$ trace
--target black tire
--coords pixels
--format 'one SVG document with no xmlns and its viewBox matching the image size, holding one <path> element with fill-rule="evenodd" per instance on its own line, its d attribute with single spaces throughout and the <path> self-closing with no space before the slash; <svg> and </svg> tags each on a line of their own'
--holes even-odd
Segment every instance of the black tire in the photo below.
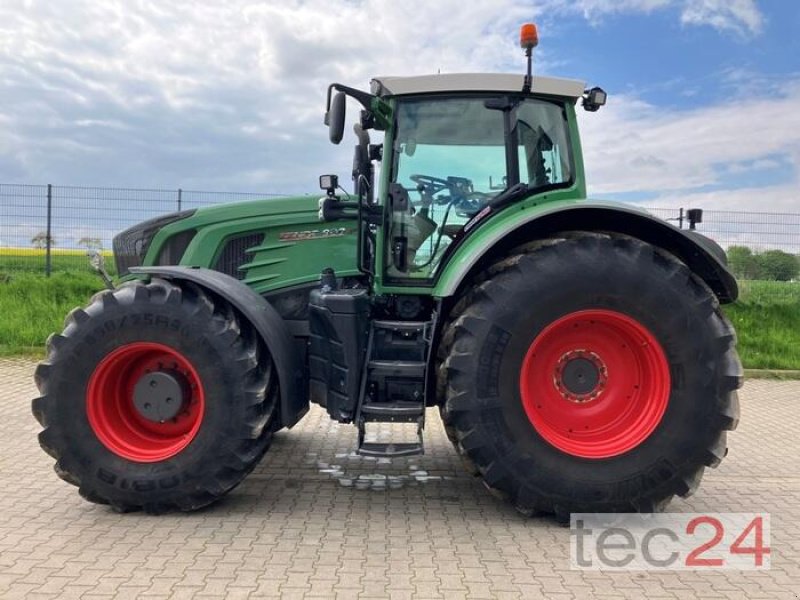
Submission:
<svg viewBox="0 0 800 600">
<path fill-rule="evenodd" d="M 438 386 L 443 421 L 459 452 L 472 462 L 490 490 L 509 500 L 524 514 L 553 513 L 562 521 L 572 512 L 650 512 L 661 510 L 675 494 L 687 496 L 695 490 L 706 466 L 715 467 L 726 454 L 726 431 L 736 428 L 739 412 L 736 391 L 742 384 L 742 369 L 735 347 L 735 334 L 709 287 L 674 256 L 630 237 L 578 232 L 524 246 L 480 274 L 478 283 L 457 302 L 445 326 L 439 353 Z M 528 349 L 546 327 L 575 312 L 598 309 L 626 315 L 651 333 L 662 348 L 669 370 L 666 406 L 662 417 L 643 441 L 618 455 L 597 458 L 574 455 L 549 442 L 532 423 L 523 405 L 520 374 Z"/>
<path fill-rule="evenodd" d="M 66 319 L 63 333 L 49 338 L 47 358 L 37 368 L 35 377 L 41 396 L 33 401 L 33 414 L 44 428 L 39 435 L 40 446 L 56 460 L 55 471 L 65 480 L 79 487 L 80 494 L 89 501 L 108 505 L 121 512 L 141 509 L 153 513 L 177 510 L 191 511 L 212 503 L 236 486 L 254 467 L 269 447 L 276 419 L 278 386 L 270 356 L 253 330 L 227 304 L 189 283 L 179 285 L 154 278 L 150 283 L 134 282 L 96 295 L 85 309 L 74 309 Z M 90 420 L 87 394 L 94 372 L 105 358 L 118 351 L 144 344 L 156 344 L 171 348 L 189 363 L 200 380 L 206 406 L 197 421 L 197 429 L 188 445 L 168 457 L 147 462 L 132 460 L 101 441 Z M 103 393 L 96 402 L 106 402 Z"/>
</svg>

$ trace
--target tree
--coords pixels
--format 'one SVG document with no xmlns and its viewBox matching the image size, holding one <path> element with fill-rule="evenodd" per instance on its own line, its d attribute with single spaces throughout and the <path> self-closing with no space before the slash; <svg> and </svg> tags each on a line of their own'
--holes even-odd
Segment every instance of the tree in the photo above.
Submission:
<svg viewBox="0 0 800 600">
<path fill-rule="evenodd" d="M 78 245 L 86 247 L 88 249 L 93 249 L 102 250 L 102 242 L 100 238 L 84 237 L 78 241 Z"/>
<path fill-rule="evenodd" d="M 789 281 L 798 277 L 800 273 L 800 263 L 797 257 L 793 255 L 780 250 L 770 250 L 755 256 L 758 263 L 764 279 L 783 281 Z"/>
<path fill-rule="evenodd" d="M 761 279 L 761 270 L 758 258 L 748 246 L 730 246 L 727 251 L 728 263 L 731 270 L 736 277 L 743 279 Z"/>
<path fill-rule="evenodd" d="M 46 231 L 39 231 L 31 240 L 32 245 L 38 249 L 42 249 L 46 247 L 48 238 Z M 51 235 L 50 240 L 50 246 L 56 245 L 56 241 Z"/>
</svg>

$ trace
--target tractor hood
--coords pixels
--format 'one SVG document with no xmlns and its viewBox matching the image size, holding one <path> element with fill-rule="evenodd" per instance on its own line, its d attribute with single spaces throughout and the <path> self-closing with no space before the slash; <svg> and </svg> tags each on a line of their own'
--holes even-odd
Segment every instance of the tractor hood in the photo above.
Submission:
<svg viewBox="0 0 800 600">
<path fill-rule="evenodd" d="M 284 197 L 272 197 L 263 199 L 231 203 L 216 204 L 198 208 L 195 214 L 197 218 L 209 223 L 268 215 L 284 215 L 298 213 L 318 212 L 318 206 L 319 192 L 313 195 L 307 194 L 302 196 Z"/>
<path fill-rule="evenodd" d="M 334 224 L 319 222 L 319 195 L 304 196 L 275 198 L 210 206 L 168 215 L 139 224 L 119 234 L 114 240 L 115 256 L 119 275 L 126 276 L 130 267 L 178 265 L 211 268 L 241 280 L 260 292 L 316 280 L 324 267 L 332 266 L 344 274 L 355 273 L 356 225 L 354 221 L 338 221 Z"/>
</svg>

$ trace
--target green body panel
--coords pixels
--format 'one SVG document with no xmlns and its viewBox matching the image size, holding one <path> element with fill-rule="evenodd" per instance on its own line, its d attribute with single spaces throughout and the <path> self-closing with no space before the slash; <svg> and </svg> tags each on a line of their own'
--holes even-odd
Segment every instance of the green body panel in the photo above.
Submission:
<svg viewBox="0 0 800 600">
<path fill-rule="evenodd" d="M 321 270 L 332 266 L 340 276 L 356 275 L 356 221 L 347 220 L 325 223 L 318 221 L 318 198 L 313 196 L 277 198 L 200 208 L 190 217 L 167 225 L 154 237 L 144 261 L 144 265 L 155 265 L 164 244 L 174 235 L 189 230 L 197 231 L 180 262 L 181 266 L 213 267 L 227 240 L 247 233 L 264 233 L 262 244 L 247 249 L 248 258 L 241 268 L 244 275 L 243 282 L 261 294 L 318 280 Z"/>
<path fill-rule="evenodd" d="M 228 239 L 250 233 L 264 233 L 263 243 L 247 249 L 248 258 L 241 267 L 244 283 L 262 295 L 297 286 L 312 284 L 318 280 L 322 270 L 331 266 L 340 277 L 359 275 L 356 262 L 358 238 L 356 221 L 347 219 L 323 224 L 318 219 L 317 200 L 309 196 L 273 199 L 203 208 L 190 217 L 164 226 L 153 239 L 144 262 L 145 266 L 156 265 L 158 256 L 165 243 L 176 234 L 189 230 L 197 230 L 179 265 L 212 268 Z M 474 265 L 500 241 L 522 226 L 557 215 L 580 211 L 599 210 L 613 218 L 632 217 L 619 231 L 637 237 L 638 228 L 648 222 L 656 224 L 674 239 L 687 234 L 644 210 L 625 203 L 589 200 L 578 195 L 582 186 L 576 183 L 574 187 L 531 196 L 484 219 L 454 251 L 443 266 L 435 280 L 422 280 L 416 285 L 390 285 L 385 279 L 373 281 L 374 294 L 428 295 L 440 298 L 452 296 Z M 714 255 L 714 249 L 697 246 L 692 253 Z M 383 236 L 379 227 L 378 248 L 383 246 Z M 299 239 L 282 240 L 281 236 L 297 237 L 301 233 Z M 383 265 L 379 262 L 377 272 L 384 273 Z M 724 271 L 724 258 L 717 265 Z M 701 240 L 685 240 L 693 245 Z M 674 241 L 665 246 L 671 250 Z"/>
<path fill-rule="evenodd" d="M 657 218 L 646 211 L 630 205 L 607 201 L 579 200 L 567 198 L 568 194 L 561 194 L 559 198 L 554 198 L 555 194 L 546 194 L 541 197 L 532 197 L 499 213 L 496 217 L 479 228 L 454 253 L 431 293 L 437 297 L 446 297 L 455 293 L 463 278 L 484 253 L 511 232 L 523 225 L 544 217 L 567 211 L 592 208 L 636 215 L 649 220 Z M 629 233 L 635 236 L 635 231 Z"/>
</svg>

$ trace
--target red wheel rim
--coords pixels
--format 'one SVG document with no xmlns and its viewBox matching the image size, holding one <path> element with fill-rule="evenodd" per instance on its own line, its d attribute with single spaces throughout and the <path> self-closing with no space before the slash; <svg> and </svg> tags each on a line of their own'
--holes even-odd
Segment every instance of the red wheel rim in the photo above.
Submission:
<svg viewBox="0 0 800 600">
<path fill-rule="evenodd" d="M 133 461 L 146 463 L 162 461 L 178 454 L 191 443 L 201 426 L 205 406 L 203 389 L 200 378 L 191 363 L 179 352 L 163 344 L 144 342 L 136 342 L 119 347 L 104 358 L 96 367 L 89 381 L 87 392 L 87 414 L 90 425 L 99 440 L 116 455 Z M 178 414 L 162 422 L 146 419 L 134 405 L 134 388 L 141 379 L 151 373 L 164 373 L 180 380 L 186 390 Z"/>
<path fill-rule="evenodd" d="M 563 452 L 579 457 L 599 459 L 620 455 L 635 448 L 650 436 L 661 420 L 668 405 L 671 383 L 668 363 L 663 350 L 653 335 L 638 321 L 619 312 L 603 309 L 580 310 L 564 316 L 547 326 L 533 341 L 525 356 L 520 376 L 520 389 L 524 409 L 532 425 L 545 440 Z"/>
</svg>

